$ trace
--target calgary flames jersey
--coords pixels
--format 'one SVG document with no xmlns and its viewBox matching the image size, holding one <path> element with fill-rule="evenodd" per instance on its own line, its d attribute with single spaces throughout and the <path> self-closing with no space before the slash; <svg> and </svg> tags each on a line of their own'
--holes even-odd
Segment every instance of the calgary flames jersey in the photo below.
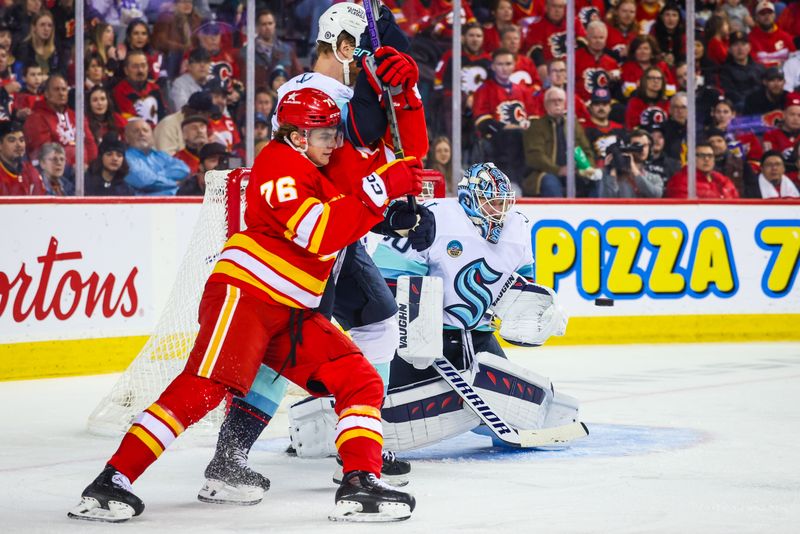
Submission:
<svg viewBox="0 0 800 534">
<path fill-rule="evenodd" d="M 253 166 L 246 192 L 247 207 L 244 216 L 247 229 L 232 236 L 226 244 L 209 279 L 233 285 L 263 300 L 297 308 L 316 308 L 319 303 L 338 251 L 365 235 L 382 218 L 354 196 L 344 194 L 309 160 L 281 141 L 273 140 L 261 151 Z"/>
</svg>

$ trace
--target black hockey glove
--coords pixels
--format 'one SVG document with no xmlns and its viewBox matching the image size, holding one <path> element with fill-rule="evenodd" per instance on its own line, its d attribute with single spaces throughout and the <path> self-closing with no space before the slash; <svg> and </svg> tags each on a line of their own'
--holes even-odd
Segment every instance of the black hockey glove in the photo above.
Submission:
<svg viewBox="0 0 800 534">
<path fill-rule="evenodd" d="M 418 205 L 417 211 L 420 218 L 418 223 L 408 234 L 408 240 L 414 250 L 419 251 L 425 250 L 431 246 L 435 238 L 436 230 L 435 218 L 428 208 Z"/>
</svg>

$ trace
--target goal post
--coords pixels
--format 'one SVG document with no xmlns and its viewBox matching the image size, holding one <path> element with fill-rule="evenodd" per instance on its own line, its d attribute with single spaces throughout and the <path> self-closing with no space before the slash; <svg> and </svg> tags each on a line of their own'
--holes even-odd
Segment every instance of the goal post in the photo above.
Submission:
<svg viewBox="0 0 800 534">
<path fill-rule="evenodd" d="M 89 417 L 87 430 L 98 435 L 117 435 L 125 432 L 137 415 L 154 401 L 171 381 L 184 367 L 198 331 L 198 308 L 205 284 L 227 239 L 245 226 L 242 219 L 245 206 L 245 190 L 249 176 L 249 169 L 237 169 L 229 171 L 211 171 L 205 174 L 206 187 L 201 209 L 166 305 L 149 339 L 109 392 L 100 402 Z M 216 429 L 224 414 L 224 403 L 193 426 L 207 430 Z"/>
</svg>

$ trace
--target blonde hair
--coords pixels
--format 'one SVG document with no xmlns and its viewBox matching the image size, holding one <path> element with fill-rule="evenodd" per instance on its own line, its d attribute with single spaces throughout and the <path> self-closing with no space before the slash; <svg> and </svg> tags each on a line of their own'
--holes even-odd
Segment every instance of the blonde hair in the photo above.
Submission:
<svg viewBox="0 0 800 534">
<path fill-rule="evenodd" d="M 31 20 L 29 34 L 24 41 L 30 41 L 37 56 L 39 56 L 48 60 L 55 52 L 55 18 L 49 10 L 43 9 L 34 15 Z M 48 17 L 53 25 L 53 30 L 49 39 L 45 42 L 41 41 L 35 34 L 35 28 L 38 22 L 44 17 Z"/>
</svg>

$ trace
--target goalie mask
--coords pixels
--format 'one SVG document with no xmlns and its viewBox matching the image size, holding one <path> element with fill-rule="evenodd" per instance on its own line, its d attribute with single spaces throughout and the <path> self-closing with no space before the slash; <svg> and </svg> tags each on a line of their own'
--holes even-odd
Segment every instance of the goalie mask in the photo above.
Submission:
<svg viewBox="0 0 800 534">
<path fill-rule="evenodd" d="M 491 243 L 498 243 L 507 213 L 513 208 L 515 201 L 515 193 L 512 188 L 509 178 L 492 163 L 488 162 L 473 165 L 465 170 L 462 179 L 458 185 L 458 196 L 459 202 L 471 220 L 478 228 L 484 238 Z"/>
</svg>

